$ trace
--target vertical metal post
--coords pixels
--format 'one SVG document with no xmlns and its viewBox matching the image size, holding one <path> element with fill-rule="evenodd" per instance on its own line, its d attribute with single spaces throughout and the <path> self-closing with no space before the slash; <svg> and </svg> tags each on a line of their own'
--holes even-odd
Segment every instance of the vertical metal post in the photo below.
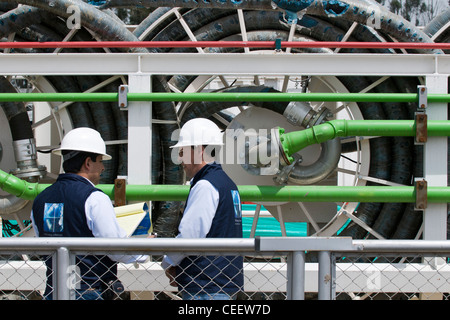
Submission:
<svg viewBox="0 0 450 320">
<path fill-rule="evenodd" d="M 141 101 L 133 101 L 128 103 L 128 184 L 150 185 L 152 181 L 151 167 L 152 159 L 152 107 L 151 102 Z M 133 74 L 128 76 L 129 82 L 128 89 L 130 93 L 144 93 L 151 92 L 151 75 L 147 74 Z"/>
<path fill-rule="evenodd" d="M 292 268 L 293 264 L 293 254 L 292 252 L 288 252 L 286 258 L 286 268 L 287 266 L 286 275 L 287 280 L 286 287 L 286 299 L 288 300 L 292 300 L 292 276 L 293 272 Z"/>
<path fill-rule="evenodd" d="M 334 269 L 335 265 L 332 260 L 332 256 L 331 252 L 327 251 L 319 251 L 318 254 L 319 269 L 318 272 L 318 300 L 330 300 L 334 299 L 335 270 Z"/>
<path fill-rule="evenodd" d="M 448 137 L 428 137 L 428 141 L 424 145 L 424 177 L 429 186 L 447 186 L 447 155 Z M 447 203 L 428 203 L 427 207 L 424 211 L 424 240 L 446 240 L 447 236 Z M 426 85 L 429 93 L 448 93 L 448 75 L 430 75 L 426 77 Z M 444 120 L 448 119 L 447 108 L 447 103 L 429 103 L 427 110 L 428 120 Z"/>
<path fill-rule="evenodd" d="M 53 284 L 56 289 L 56 300 L 70 300 L 70 289 L 68 285 L 68 275 L 69 275 L 68 271 L 70 268 L 70 259 L 69 250 L 64 247 L 59 247 L 56 252 L 56 267 L 54 271 L 56 274 L 56 283 Z"/>
<path fill-rule="evenodd" d="M 289 286 L 291 291 L 290 290 L 289 300 L 304 300 L 305 282 L 305 251 L 295 251 L 291 255 L 292 264 L 291 262 L 290 284 Z"/>
<path fill-rule="evenodd" d="M 424 178 L 429 186 L 447 186 L 448 179 L 447 175 L 448 163 L 448 137 L 428 137 L 427 141 L 424 145 Z M 427 203 L 426 207 L 423 214 L 423 240 L 447 240 L 447 203 Z M 426 84 L 428 92 L 433 94 L 444 93 L 448 93 L 448 75 L 440 74 L 428 75 L 426 78 Z M 448 103 L 428 103 L 428 107 L 426 112 L 428 120 L 444 120 L 448 119 Z M 423 261 L 434 267 L 445 264 L 445 259 L 436 257 L 434 258 L 426 257 Z M 442 300 L 442 294 L 425 293 L 427 299 L 431 297 L 434 299 Z"/>
</svg>

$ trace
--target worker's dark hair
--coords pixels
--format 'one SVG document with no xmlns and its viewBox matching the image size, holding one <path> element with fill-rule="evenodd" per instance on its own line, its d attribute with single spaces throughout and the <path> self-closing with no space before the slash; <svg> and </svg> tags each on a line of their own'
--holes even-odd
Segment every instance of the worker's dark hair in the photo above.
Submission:
<svg viewBox="0 0 450 320">
<path fill-rule="evenodd" d="M 95 162 L 98 155 L 98 154 L 94 153 L 63 150 L 62 153 L 64 161 L 63 162 L 63 169 L 65 173 L 78 173 L 80 170 L 85 160 L 89 157 L 90 157 L 93 162 Z"/>
</svg>

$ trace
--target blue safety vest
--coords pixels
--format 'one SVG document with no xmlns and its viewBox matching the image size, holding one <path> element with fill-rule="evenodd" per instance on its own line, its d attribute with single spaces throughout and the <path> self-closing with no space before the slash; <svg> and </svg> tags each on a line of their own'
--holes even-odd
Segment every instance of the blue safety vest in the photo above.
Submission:
<svg viewBox="0 0 450 320">
<path fill-rule="evenodd" d="M 41 192 L 35 199 L 33 203 L 33 219 L 40 237 L 94 237 L 91 231 L 88 227 L 86 218 L 85 205 L 87 199 L 94 191 L 101 191 L 96 188 L 86 179 L 75 174 L 60 174 L 56 182 Z M 106 256 L 99 256 L 87 255 L 76 257 L 76 268 L 78 268 L 81 276 L 81 282 L 80 289 L 85 289 L 92 288 L 101 289 L 108 281 L 117 279 L 117 264 Z M 52 266 L 51 259 L 46 258 L 47 272 L 47 286 L 45 296 L 51 292 L 52 284 Z"/>
<path fill-rule="evenodd" d="M 177 280 L 180 291 L 186 291 L 193 295 L 200 293 L 224 293 L 233 294 L 243 289 L 243 258 L 240 256 L 190 256 L 183 259 L 177 268 Z M 191 184 L 191 189 L 199 180 L 207 180 L 219 191 L 219 203 L 209 232 L 206 237 L 209 238 L 242 238 L 242 216 L 240 198 L 237 187 L 222 169 L 220 164 L 213 163 L 205 166 L 195 175 Z"/>
</svg>

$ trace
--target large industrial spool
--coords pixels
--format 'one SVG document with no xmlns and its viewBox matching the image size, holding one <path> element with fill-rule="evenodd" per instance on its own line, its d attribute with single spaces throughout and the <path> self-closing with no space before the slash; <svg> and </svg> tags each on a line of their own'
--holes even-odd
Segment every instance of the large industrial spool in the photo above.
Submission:
<svg viewBox="0 0 450 320">
<path fill-rule="evenodd" d="M 434 21 L 422 32 L 400 17 L 389 13 L 390 25 L 382 24 L 379 30 L 363 25 L 369 19 L 362 14 L 377 4 L 370 1 L 320 1 L 324 5 L 298 13 L 291 11 L 262 10 L 254 7 L 249 10 L 237 11 L 239 5 L 218 9 L 214 1 L 202 8 L 190 8 L 190 1 L 180 1 L 178 8 L 158 7 L 131 32 L 116 20 L 110 11 L 84 3 L 82 9 L 92 20 L 82 20 L 83 28 L 73 35 L 72 40 L 91 40 L 94 33 L 96 40 L 190 40 L 188 30 L 199 40 L 242 40 L 245 33 L 247 40 L 295 40 L 340 41 L 349 35 L 348 41 L 400 41 L 447 42 L 449 33 L 443 19 Z M 248 128 L 254 125 L 249 118 L 266 127 L 279 126 L 299 130 L 288 123 L 283 115 L 288 103 L 201 103 L 153 102 L 154 117 L 164 124 L 153 124 L 153 184 L 184 184 L 182 170 L 171 162 L 169 146 L 173 143 L 170 139 L 172 132 L 186 121 L 196 117 L 209 117 L 215 120 L 224 128 L 238 124 Z M 342 144 L 341 159 L 348 158 L 358 163 L 354 175 L 372 177 L 369 181 L 355 179 L 354 183 L 370 185 L 387 182 L 409 186 L 415 177 L 422 177 L 422 150 L 409 138 L 378 138 Z M 62 41 L 67 35 L 65 20 L 68 16 L 66 8 L 75 1 L 53 1 L 50 7 L 46 1 L 29 1 L 19 3 L 40 7 L 31 10 L 26 6 L 1 8 L 5 13 L 0 17 L 9 22 L 0 26 L 3 37 L 19 41 Z M 87 126 L 98 129 L 107 141 L 127 140 L 127 117 L 125 112 L 119 111 L 114 103 L 97 103 L 73 103 L 57 112 L 50 123 L 60 135 L 44 143 L 37 141 L 38 153 L 47 151 L 38 146 L 57 145 L 63 134 L 74 127 Z M 422 212 L 414 211 L 413 205 L 399 204 L 362 203 L 346 205 L 344 209 L 355 215 L 384 238 L 415 238 L 422 224 Z M 369 92 L 415 92 L 422 79 L 393 77 L 381 80 L 368 77 L 311 77 L 300 75 L 294 79 L 287 79 L 287 89 L 317 92 L 359 92 L 371 88 Z M 283 86 L 273 88 L 274 79 L 227 79 L 194 75 L 190 77 L 182 76 L 157 77 L 153 82 L 153 91 L 167 91 L 196 92 L 204 90 L 211 83 L 215 82 L 217 91 L 284 91 Z M 344 219 L 337 219 L 336 203 L 312 204 L 276 204 L 265 204 L 274 216 L 285 222 L 302 219 L 311 223 L 307 215 L 312 215 L 316 229 L 312 228 L 310 234 L 333 235 L 343 224 Z M 360 103 L 356 104 L 311 102 L 311 106 L 318 112 L 320 107 L 329 108 L 333 119 L 336 115 L 358 119 L 412 119 L 416 105 L 393 103 Z M 60 76 L 29 79 L 36 89 L 45 92 L 81 92 L 94 88 L 99 91 L 117 92 L 117 86 L 126 80 L 120 78 Z M 158 233 L 164 236 L 174 236 L 181 206 L 179 202 L 154 202 L 153 216 Z M 112 183 L 117 176 L 126 175 L 127 152 L 126 143 L 108 145 L 108 151 L 114 157 L 100 183 Z M 252 174 L 238 166 L 224 168 L 237 180 L 236 184 L 274 184 L 273 179 Z M 15 160 L 11 158 L 12 137 L 2 133 L 3 156 L 0 160 L 0 169 L 7 171 L 16 168 Z M 4 194 L 6 200 L 0 209 L 3 216 L 24 212 L 28 214 L 23 201 Z M 366 229 L 350 223 L 340 234 L 356 238 L 373 237 Z M 206 48 L 207 53 L 241 52 L 245 49 Z M 401 50 L 351 50 L 351 52 L 364 52 L 402 54 Z M 54 163 L 45 181 L 51 181 L 59 171 L 59 163 Z M 333 52 L 328 49 L 292 49 L 292 52 Z M 125 1 L 108 1 L 105 6 L 132 6 Z M 196 52 L 195 49 L 162 49 L 157 52 Z M 319 184 L 336 184 L 336 173 L 333 174 Z M 240 106 L 242 113 L 229 113 L 226 108 Z M 0 112 L 2 127 L 11 120 Z M 81 49 L 77 52 L 95 52 L 100 49 Z M 347 5 L 359 8 L 359 10 L 345 10 Z M 153 5 L 164 5 L 164 1 L 152 1 Z M 401 23 L 405 28 L 392 28 Z M 323 217 L 315 213 L 327 211 Z M 300 183 L 291 179 L 288 184 Z M 435 40 L 430 38 L 435 34 L 439 35 Z M 328 228 L 319 229 L 329 222 Z M 25 106 L 18 107 L 22 113 Z M 350 52 L 346 48 L 339 52 Z M 24 122 L 19 126 L 30 126 Z M 316 147 L 316 153 L 320 153 L 320 148 Z M 411 54 L 415 50 L 405 50 Z"/>
</svg>

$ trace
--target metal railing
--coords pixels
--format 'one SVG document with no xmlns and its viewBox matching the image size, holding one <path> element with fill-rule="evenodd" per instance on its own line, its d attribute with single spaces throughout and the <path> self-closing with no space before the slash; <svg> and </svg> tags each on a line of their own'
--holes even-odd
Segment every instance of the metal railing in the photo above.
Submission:
<svg viewBox="0 0 450 320">
<path fill-rule="evenodd" d="M 46 280 L 44 263 L 38 260 L 31 261 L 25 255 L 44 255 L 51 256 L 53 260 L 53 281 L 54 299 L 62 300 L 73 299 L 73 279 L 76 268 L 74 258 L 83 254 L 120 254 L 131 255 L 142 254 L 151 255 L 151 262 L 141 266 L 119 267 L 119 277 L 124 283 L 126 290 L 137 292 L 159 291 L 167 293 L 171 298 L 180 299 L 174 287 L 170 287 L 160 263 L 154 258 L 169 253 L 180 253 L 200 255 L 233 255 L 245 257 L 244 270 L 244 294 L 237 299 L 259 299 L 255 292 L 278 292 L 282 299 L 297 300 L 316 298 L 322 300 L 369 297 L 383 293 L 384 297 L 393 298 L 399 294 L 410 299 L 425 295 L 446 299 L 450 289 L 449 273 L 450 269 L 446 257 L 450 255 L 450 241 L 376 240 L 353 240 L 349 238 L 264 238 L 251 239 L 145 239 L 141 238 L 123 239 L 75 238 L 4 238 L 0 243 L 0 293 L 42 291 Z M 161 299 L 154 295 L 150 299 Z M 25 299 L 29 298 L 22 294 Z"/>
</svg>

